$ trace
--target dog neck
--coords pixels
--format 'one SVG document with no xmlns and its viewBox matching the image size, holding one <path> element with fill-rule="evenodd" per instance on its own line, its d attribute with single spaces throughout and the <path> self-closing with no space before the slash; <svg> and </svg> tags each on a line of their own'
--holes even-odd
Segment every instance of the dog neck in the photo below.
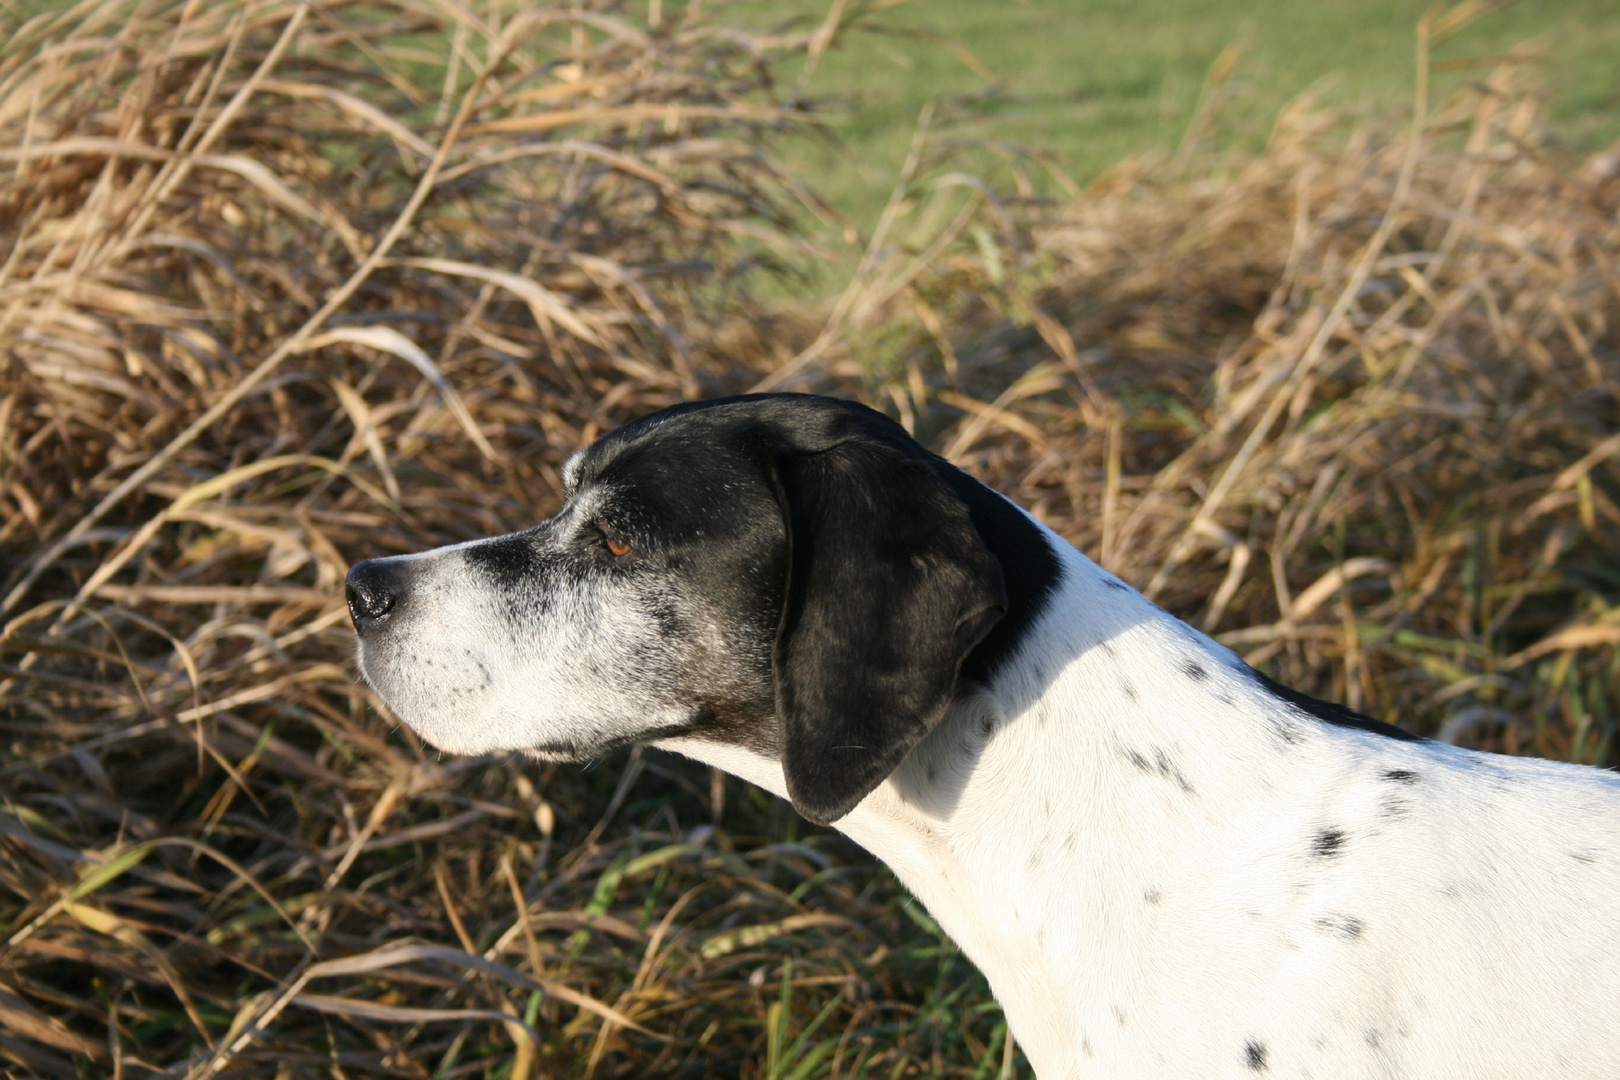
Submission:
<svg viewBox="0 0 1620 1080">
<path fill-rule="evenodd" d="M 1076 1011 L 1106 1010 L 1111 968 L 1130 967 L 1133 948 L 1153 930 L 1145 913 L 1157 903 L 1153 873 L 1189 840 L 1188 822 L 1206 813 L 1224 791 L 1250 789 L 1271 755 L 1289 745 L 1287 706 L 1265 691 L 1232 653 L 1161 610 L 1050 533 L 1061 564 L 1061 581 L 1012 657 L 984 685 L 964 687 L 946 716 L 884 783 L 835 826 L 886 863 L 987 977 L 1020 1043 L 1042 1077 L 1061 1076 L 1087 1052 Z M 786 797 L 780 764 L 742 747 L 679 738 L 664 744 Z M 1224 731 L 1186 729 L 1211 717 L 1231 718 Z M 1118 871 L 1129 862 L 1143 869 L 1126 880 Z"/>
</svg>

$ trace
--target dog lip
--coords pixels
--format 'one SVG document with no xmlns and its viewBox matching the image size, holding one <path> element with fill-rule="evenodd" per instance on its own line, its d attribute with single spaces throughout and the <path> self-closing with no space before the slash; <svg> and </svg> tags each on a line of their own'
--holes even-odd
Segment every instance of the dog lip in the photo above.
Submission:
<svg viewBox="0 0 1620 1080">
<path fill-rule="evenodd" d="M 622 736 L 596 737 L 561 743 L 548 743 L 525 746 L 520 752 L 551 760 L 583 761 L 599 757 L 623 747 L 691 734 L 693 730 L 691 723 L 673 723 Z"/>
</svg>

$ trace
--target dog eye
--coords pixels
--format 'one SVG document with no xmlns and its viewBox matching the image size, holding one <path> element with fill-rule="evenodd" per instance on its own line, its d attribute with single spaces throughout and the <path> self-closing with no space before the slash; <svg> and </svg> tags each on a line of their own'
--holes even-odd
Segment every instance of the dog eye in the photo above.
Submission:
<svg viewBox="0 0 1620 1080">
<path fill-rule="evenodd" d="M 621 558 L 631 551 L 630 545 L 617 538 L 602 522 L 595 522 L 594 525 L 601 543 L 615 559 Z"/>
</svg>

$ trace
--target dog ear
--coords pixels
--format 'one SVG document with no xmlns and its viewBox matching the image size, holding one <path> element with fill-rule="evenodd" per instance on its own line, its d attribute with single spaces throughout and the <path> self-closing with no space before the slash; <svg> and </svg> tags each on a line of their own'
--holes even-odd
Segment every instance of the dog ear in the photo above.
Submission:
<svg viewBox="0 0 1620 1080">
<path fill-rule="evenodd" d="M 1001 567 L 976 530 L 966 504 L 949 488 L 920 449 L 855 438 L 816 453 L 790 452 L 779 461 L 778 476 L 789 534 L 790 568 L 773 660 L 785 782 L 794 807 L 810 821 L 826 825 L 845 815 L 893 771 L 916 743 L 938 723 L 951 702 L 961 662 L 1002 616 L 1008 605 Z"/>
</svg>

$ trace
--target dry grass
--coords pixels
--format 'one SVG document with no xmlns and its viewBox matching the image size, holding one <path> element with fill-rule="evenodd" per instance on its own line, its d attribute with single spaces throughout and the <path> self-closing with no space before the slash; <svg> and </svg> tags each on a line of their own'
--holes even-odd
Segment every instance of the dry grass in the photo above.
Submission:
<svg viewBox="0 0 1620 1080">
<path fill-rule="evenodd" d="M 1063 209 L 992 197 L 919 146 L 847 293 L 827 312 L 782 311 L 766 326 L 745 290 L 750 269 L 806 256 L 792 224 L 819 209 L 770 163 L 770 139 L 813 118 L 772 93 L 770 57 L 813 40 L 754 38 L 658 4 L 464 8 L 445 3 L 88 4 L 14 28 L 0 54 L 0 707 L 0 1057 L 27 1075 L 990 1077 L 1005 1059 L 1004 1026 L 979 981 L 883 871 L 757 792 L 650 752 L 582 771 L 428 753 L 355 682 L 338 582 L 350 560 L 520 527 L 555 507 L 564 456 L 622 418 L 673 400 L 772 382 L 864 394 L 1152 593 L 1286 679 L 1426 731 L 1494 748 L 1606 763 L 1616 715 L 1620 522 L 1620 167 L 1545 157 L 1512 65 L 1402 133 L 1355 130 L 1303 105 L 1284 117 L 1262 157 L 1129 164 Z"/>
<path fill-rule="evenodd" d="M 750 267 L 803 255 L 788 218 L 809 206 L 766 153 L 772 135 L 814 119 L 772 97 L 769 57 L 805 42 L 757 40 L 671 9 L 652 27 L 644 7 L 358 3 L 91 4 L 15 28 L 0 61 L 0 421 L 4 629 L 0 690 L 8 750 L 0 767 L 0 1056 L 37 1075 L 353 1075 L 785 1075 L 802 1061 L 888 1067 L 934 1037 L 904 984 L 953 970 L 938 937 L 883 955 L 918 932 L 883 877 L 825 834 L 795 844 L 781 810 L 761 798 L 731 803 L 706 773 L 669 762 L 558 776 L 499 761 L 441 761 L 385 720 L 354 678 L 339 582 L 351 560 L 521 526 L 555 506 L 562 458 L 629 414 L 752 380 L 731 352 L 758 340 L 741 285 Z M 791 979 L 779 961 L 784 934 L 796 943 Z M 966 1037 L 992 1038 L 993 1014 Z"/>
<path fill-rule="evenodd" d="M 870 392 L 953 459 L 1015 497 L 1152 597 L 1291 683 L 1423 731 L 1492 748 L 1612 766 L 1620 692 L 1620 192 L 1620 149 L 1583 162 L 1546 152 L 1525 70 L 1508 61 L 1435 109 L 1419 97 L 1414 125 L 1355 124 L 1302 100 L 1280 117 L 1264 155 L 1235 161 L 1184 149 L 1173 161 L 1129 161 L 1056 214 L 982 214 L 882 307 L 824 334 L 822 386 L 864 371 Z M 1467 7 L 1429 29 L 1438 36 L 1470 13 Z"/>
</svg>

